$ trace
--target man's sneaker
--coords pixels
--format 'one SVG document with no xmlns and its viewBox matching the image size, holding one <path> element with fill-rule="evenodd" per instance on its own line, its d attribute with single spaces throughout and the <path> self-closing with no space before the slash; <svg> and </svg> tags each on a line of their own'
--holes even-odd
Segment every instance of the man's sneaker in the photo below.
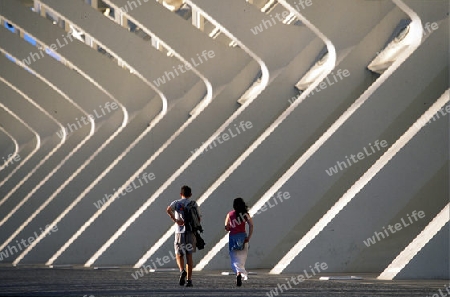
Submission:
<svg viewBox="0 0 450 297">
<path fill-rule="evenodd" d="M 187 274 L 185 270 L 184 269 L 181 273 L 179 281 L 179 285 L 182 286 L 185 284 L 185 281 Z"/>
<path fill-rule="evenodd" d="M 187 280 L 186 287 L 193 287 L 192 280 Z"/>
<path fill-rule="evenodd" d="M 242 284 L 242 278 L 241 274 L 238 274 L 236 278 L 236 284 L 239 288 Z"/>
</svg>

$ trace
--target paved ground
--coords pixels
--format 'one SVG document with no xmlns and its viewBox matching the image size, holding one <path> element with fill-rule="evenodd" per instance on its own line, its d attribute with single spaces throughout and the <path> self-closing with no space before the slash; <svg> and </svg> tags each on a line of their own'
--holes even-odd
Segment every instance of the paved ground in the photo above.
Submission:
<svg viewBox="0 0 450 297">
<path fill-rule="evenodd" d="M 376 280 L 373 275 L 357 275 L 363 277 L 363 280 L 332 281 L 321 281 L 316 278 L 312 278 L 296 285 L 291 281 L 291 289 L 286 280 L 298 274 L 269 275 L 267 271 L 257 271 L 239 288 L 235 287 L 234 276 L 222 275 L 220 271 L 212 271 L 195 273 L 193 281 L 195 287 L 189 288 L 181 287 L 177 284 L 178 278 L 178 272 L 170 271 L 149 273 L 136 280 L 130 275 L 137 270 L 131 268 L 113 269 L 64 269 L 12 267 L 0 267 L 0 296 L 76 296 L 83 297 L 116 296 L 126 297 L 133 296 L 202 296 L 215 297 L 224 296 L 228 297 L 237 296 L 253 297 L 258 296 L 276 296 L 273 290 L 283 283 L 289 289 L 282 292 L 278 289 L 278 296 L 288 297 L 295 296 L 321 297 L 336 296 L 342 297 L 387 296 L 424 297 L 439 294 L 439 289 L 446 293 L 445 286 L 450 283 L 446 281 L 399 281 L 389 282 Z"/>
</svg>

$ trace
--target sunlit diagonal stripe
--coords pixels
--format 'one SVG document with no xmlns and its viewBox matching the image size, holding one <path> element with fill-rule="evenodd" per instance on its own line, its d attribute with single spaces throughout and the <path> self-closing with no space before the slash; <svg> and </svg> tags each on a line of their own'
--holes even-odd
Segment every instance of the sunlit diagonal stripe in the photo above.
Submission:
<svg viewBox="0 0 450 297">
<path fill-rule="evenodd" d="M 209 80 L 195 67 L 187 60 L 183 57 L 175 50 L 153 33 L 150 29 L 146 27 L 131 15 L 125 12 L 121 11 L 120 7 L 115 4 L 109 0 L 104 0 L 104 2 L 112 7 L 117 11 L 122 13 L 127 16 L 127 18 L 140 27 L 144 32 L 152 37 L 157 39 L 159 43 L 169 50 L 169 51 L 173 53 L 175 57 L 176 57 L 185 64 L 191 65 L 191 70 L 204 81 L 205 85 L 206 85 L 207 93 L 205 97 L 202 102 L 203 109 L 199 109 L 199 113 L 212 101 L 213 93 L 213 88 Z"/>
<path fill-rule="evenodd" d="M 167 231 L 166 231 L 164 235 L 146 252 L 138 261 L 133 267 L 135 268 L 139 268 L 146 263 L 146 262 L 163 244 L 171 237 L 173 237 L 175 224 Z"/>
<path fill-rule="evenodd" d="M 220 127 L 218 131 L 205 142 L 186 162 L 141 206 L 115 233 L 84 265 L 88 267 L 93 264 L 114 241 L 145 211 L 159 196 L 196 158 L 200 155 L 203 149 L 204 149 L 236 118 L 241 111 L 253 101 L 249 99 L 239 110 Z M 195 120 L 199 113 L 197 113 L 190 117 L 169 139 L 164 145 L 160 147 L 156 153 L 149 159 L 130 177 L 102 207 L 94 216 L 95 216 L 94 220 L 117 198 L 122 190 L 140 175 L 139 174 L 155 160 L 190 124 L 191 122 Z M 85 224 L 86 227 L 93 222 L 90 221 Z M 83 232 L 85 228 L 83 225 Z"/>
<path fill-rule="evenodd" d="M 312 145 L 293 166 L 276 182 L 250 210 L 250 214 L 254 215 L 281 187 L 332 135 L 371 95 L 388 77 L 412 52 L 420 43 L 420 39 L 422 30 L 420 20 L 417 16 L 413 31 L 415 32 L 415 47 L 406 52 L 403 57 L 397 60 L 396 65 L 393 65 L 388 73 L 384 77 L 380 77 L 339 119 L 328 129 L 316 143 Z M 330 45 L 329 51 L 334 57 L 329 60 L 335 61 L 335 50 L 334 47 L 328 39 L 314 26 L 297 11 L 284 0 L 280 0 L 279 2 L 288 8 L 292 13 L 296 14 L 298 18 L 315 32 L 319 36 L 324 40 L 327 45 Z M 226 235 L 220 242 L 201 260 L 195 268 L 197 270 L 203 269 L 223 247 L 226 243 Z M 311 90 L 317 86 L 328 74 L 332 70 L 327 70 L 322 76 L 318 78 L 316 82 L 309 87 Z M 295 106 L 291 106 L 292 109 L 302 101 L 306 97 L 308 92 L 305 92 L 294 102 Z M 204 194 L 209 196 L 211 192 Z M 275 269 L 272 273 L 277 273 Z"/>
<path fill-rule="evenodd" d="M 20 162 L 10 174 L 1 182 L 0 183 L 0 187 L 8 181 L 25 163 L 39 150 L 41 143 L 40 135 L 31 127 L 24 121 L 13 112 L 0 102 L 0 107 L 7 111 L 9 113 L 14 117 L 29 130 L 35 135 L 36 139 L 36 146 L 28 156 L 22 160 Z M 3 200 L 0 200 L 0 207 L 3 203 Z"/>
<path fill-rule="evenodd" d="M 12 240 L 52 201 L 82 170 L 86 168 L 90 163 L 107 145 L 111 143 L 114 139 L 123 129 L 126 125 L 128 121 L 128 113 L 125 107 L 115 98 L 101 86 L 80 69 L 74 66 L 73 68 L 77 69 L 81 75 L 87 79 L 107 95 L 107 96 L 118 104 L 122 110 L 123 114 L 124 114 L 121 126 L 110 137 L 79 167 L 77 169 L 44 203 L 30 216 L 27 219 L 7 240 L 3 245 L 7 246 L 6 245 Z M 16 208 L 18 209 L 21 206 L 46 182 L 52 177 L 55 172 L 61 168 L 64 164 L 88 139 L 85 139 L 68 155 L 65 158 L 58 166 L 54 168 L 50 174 L 44 179 L 40 183 L 33 191 L 28 194 L 24 200 L 23 199 Z M 65 133 L 66 133 L 64 129 L 61 130 Z"/>
<path fill-rule="evenodd" d="M 206 265 L 219 253 L 221 249 L 225 247 L 228 242 L 228 234 L 221 238 L 221 239 L 201 260 L 194 268 L 195 271 L 200 271 L 205 268 Z"/>
<path fill-rule="evenodd" d="M 54 199 L 80 172 L 86 168 L 89 164 L 122 130 L 124 128 L 120 128 L 119 130 L 115 131 L 101 147 L 97 149 L 95 153 L 90 156 L 88 160 L 87 160 L 68 178 L 64 182 L 47 200 L 43 203 L 24 221 L 20 227 L 16 229 L 14 233 L 0 246 L 0 251 L 23 230 L 50 202 L 54 200 Z M 46 178 L 41 181 L 38 187 L 45 183 L 64 163 L 62 163 L 72 156 L 69 154 L 58 166 L 54 168 L 50 174 Z M 38 188 L 36 188 L 27 195 L 23 201 L 27 200 L 36 192 Z M 81 143 L 76 148 L 80 147 L 85 143 Z M 52 228 L 48 228 L 49 231 Z"/>
<path fill-rule="evenodd" d="M 122 160 L 157 124 L 161 120 L 164 115 L 160 113 L 152 122 L 148 128 L 137 138 L 133 142 L 125 151 L 108 166 L 80 195 L 58 216 L 46 230 L 46 233 L 67 215 L 87 194 Z M 120 193 L 126 186 L 118 189 L 114 194 L 88 221 L 84 223 L 82 227 L 56 252 L 46 263 L 46 265 L 52 265 L 61 254 L 74 242 L 95 219 L 118 197 Z M 21 255 L 20 259 L 18 258 L 17 263 L 45 236 L 39 236 Z M 129 178 L 130 182 L 134 180 Z"/>
<path fill-rule="evenodd" d="M 89 135 L 84 138 L 53 170 L 34 187 L 32 191 L 13 208 L 0 222 L 1 227 L 10 217 L 16 213 L 18 209 L 24 205 L 40 187 L 48 181 L 67 161 L 71 157 L 94 135 L 95 127 L 95 121 L 77 104 L 64 93 L 45 78 L 37 73 L 32 73 L 47 84 L 65 99 L 75 106 L 74 107 L 86 115 L 91 123 L 91 127 Z M 46 115 L 60 126 L 62 132 L 61 142 L 44 158 L 24 178 L 0 201 L 0 205 L 15 193 L 17 189 L 37 171 L 65 142 L 67 135 L 63 126 L 58 122 L 48 113 L 45 110 L 41 109 Z M 34 103 L 32 100 L 10 83 L 2 79 L 5 83 L 29 101 Z M 24 229 L 25 227 L 31 220 L 30 219 L 25 222 L 14 232 L 14 236 Z M 0 246 L 0 250 L 4 248 L 13 238 L 12 236 Z M 16 61 L 20 61 L 14 55 L 0 48 L 0 51 L 5 54 L 8 54 L 16 59 Z M 21 66 L 20 62 L 17 63 Z"/>
<path fill-rule="evenodd" d="M 163 103 L 163 109 L 159 115 L 154 119 L 147 130 L 144 133 L 140 135 L 140 137 L 133 142 L 133 144 L 128 147 L 127 151 L 122 154 L 116 160 L 109 169 L 110 169 L 115 165 L 151 130 L 162 117 L 166 113 L 167 105 L 167 101 L 164 95 L 161 91 L 156 88 L 147 80 L 141 75 L 137 73 L 138 76 L 158 93 L 162 99 Z M 50 227 L 46 229 L 45 233 L 43 234 L 31 245 L 16 259 L 14 263 L 15 265 L 20 262 L 20 260 L 34 248 L 39 241 L 46 235 L 51 228 L 55 226 L 57 222 L 63 218 L 85 195 L 101 178 L 98 178 L 95 182 L 78 197 L 71 204 L 51 225 Z M 105 176 L 108 171 L 105 171 L 101 177 Z M 23 29 L 15 24 L 17 28 Z M 100 45 L 105 46 L 100 43 Z"/>
<path fill-rule="evenodd" d="M 228 126 L 253 100 L 248 100 L 245 104 L 228 119 L 191 157 L 168 179 L 165 182 L 130 218 L 126 221 L 104 245 L 89 259 L 85 266 L 89 266 L 93 264 L 98 257 L 136 220 L 159 196 L 203 151 L 213 140 L 217 138 Z M 181 134 L 192 121 L 194 121 L 199 114 L 197 113 L 190 117 L 189 120 L 184 123 L 182 127 L 178 129 L 162 147 L 148 160 L 141 167 L 135 174 L 131 176 L 127 182 L 123 184 L 110 200 L 105 203 L 100 210 L 109 206 L 122 190 L 132 181 L 162 153 L 170 144 L 177 137 Z M 198 201 L 199 205 L 202 203 Z"/>
<path fill-rule="evenodd" d="M 161 97 L 163 104 L 163 108 L 161 113 L 164 114 L 167 112 L 168 104 L 167 99 L 163 93 L 151 82 L 146 78 L 142 74 L 129 64 L 125 61 L 112 50 L 104 44 L 94 37 L 90 36 L 89 34 L 85 32 L 74 24 L 68 19 L 50 7 L 42 3 L 39 3 L 42 7 L 56 15 L 61 19 L 71 24 L 77 31 L 84 32 L 84 34 L 89 36 L 94 42 L 106 50 L 117 60 L 121 60 L 123 64 L 148 85 Z"/>
<path fill-rule="evenodd" d="M 21 254 L 12 264 L 17 265 L 50 231 L 53 227 L 57 225 L 93 188 L 102 180 L 110 170 L 120 162 L 127 153 L 132 150 L 135 146 L 159 121 L 162 117 L 161 113 L 159 116 L 155 118 L 145 132 L 140 135 L 123 153 L 102 172 L 80 195 L 49 225 L 49 227 L 45 229 L 43 234 L 36 238 L 34 242 L 25 249 Z"/>
<path fill-rule="evenodd" d="M 61 168 L 69 158 L 79 150 L 92 136 L 95 130 L 95 122 L 81 107 L 45 78 L 37 73 L 33 73 L 39 78 L 53 89 L 65 99 L 75 106 L 75 108 L 85 114 L 91 123 L 91 127 L 89 135 L 84 138 L 52 171 L 52 172 L 42 179 L 38 185 L 23 199 L 0 221 L 0 227 L 24 204 L 28 201 L 31 196 Z M 53 155 L 65 142 L 67 135 L 62 124 L 60 123 L 52 116 L 42 108 L 38 107 L 45 114 L 60 127 L 62 132 L 63 132 L 60 143 L 45 157 L 41 161 L 0 201 L 0 205 L 4 203 L 8 199 Z M 33 100 L 10 83 L 0 77 L 2 81 L 13 89 L 18 93 L 36 106 Z M 13 57 L 18 61 L 17 57 L 1 48 L 0 47 L 0 52 L 7 54 Z M 18 228 L 24 228 L 24 225 Z"/>
<path fill-rule="evenodd" d="M 301 94 L 297 100 L 276 119 L 269 128 L 264 131 L 258 138 L 215 182 L 199 199 L 200 203 L 207 199 L 232 173 L 268 136 L 282 123 L 303 100 L 307 97 L 308 93 L 312 90 L 334 69 L 336 61 L 336 51 L 334 46 L 329 39 L 304 17 L 286 3 L 282 1 L 278 1 L 293 13 L 294 10 L 298 18 L 302 20 L 305 24 L 310 29 L 319 37 L 323 40 L 327 47 L 329 54 L 329 58 L 324 65 L 324 70 L 323 74 L 319 76 L 317 80 L 310 86 L 308 90 Z M 227 235 L 225 235 L 200 261 L 195 268 L 197 270 L 201 270 L 216 256 L 225 245 L 227 241 Z M 266 193 L 249 211 L 250 215 L 254 215 L 256 211 L 266 203 L 278 189 L 274 188 L 273 193 L 271 192 Z"/>
<path fill-rule="evenodd" d="M 163 109 L 157 117 L 152 122 L 148 128 L 123 152 L 99 177 L 84 190 L 82 194 L 77 197 L 62 213 L 45 231 L 44 235 L 64 217 L 69 211 L 73 209 L 98 182 L 121 160 L 125 157 L 125 155 L 135 147 L 137 143 L 145 137 L 150 131 L 161 119 L 167 113 L 167 100 L 164 94 L 142 75 L 129 65 L 124 62 L 128 68 L 135 72 L 136 75 L 159 94 L 163 102 Z M 79 230 L 72 237 L 47 263 L 51 265 L 59 256 L 84 230 L 83 227 Z M 28 254 L 44 236 L 40 236 L 35 242 L 27 248 L 15 262 L 16 264 Z M 108 50 L 118 59 L 121 58 L 115 54 L 103 44 L 94 38 L 93 39 L 96 43 Z M 57 15 L 61 15 L 46 5 L 45 8 Z M 104 208 L 101 208 L 96 214 L 100 215 Z M 81 31 L 80 28 L 76 28 L 76 29 Z M 65 20 L 69 22 L 71 20 Z"/>
<path fill-rule="evenodd" d="M 115 97 L 96 81 L 76 65 L 71 62 L 65 57 L 64 58 L 66 64 L 77 71 L 77 72 L 107 95 L 112 100 L 118 104 L 124 114 L 124 117 L 122 123 L 122 127 L 125 127 L 127 123 L 129 118 L 129 114 L 127 110 L 124 105 L 115 98 Z M 14 26 L 14 27 L 23 32 L 31 39 L 42 45 L 48 49 L 50 46 L 32 34 L 23 29 L 21 26 L 14 22 L 9 19 L 2 16 L 3 19 Z M 31 69 L 17 58 L 16 59 L 16 63 L 21 66 L 32 71 Z M 1 49 L 0 50 L 5 53 L 11 56 L 12 55 Z M 32 74 L 35 74 L 34 70 Z M 1 17 L 1 11 L 0 14 Z"/>
<path fill-rule="evenodd" d="M 145 169 L 185 130 L 198 115 L 198 113 L 187 120 L 163 145 L 153 154 L 151 158 L 146 161 L 112 196 L 94 215 L 79 231 L 84 232 L 85 229 L 112 203 L 129 184 L 139 176 Z M 149 198 L 131 218 L 127 220 L 112 237 L 110 237 L 106 243 L 86 262 L 85 266 L 88 267 L 93 264 L 98 257 L 112 244 L 145 209 L 153 203 L 162 191 L 157 191 Z"/>
<path fill-rule="evenodd" d="M 286 177 L 289 178 L 315 153 L 360 106 L 365 102 L 412 53 L 420 45 L 422 34 L 422 28 L 420 18 L 400 1 L 393 1 L 410 16 L 412 20 L 410 34 L 412 34 L 414 41 L 411 47 L 406 50 L 392 65 L 389 69 L 374 82 L 363 94 L 325 133 L 283 176 L 287 175 Z M 312 233 L 317 232 L 323 228 L 319 226 L 318 230 L 311 229 L 308 233 L 308 237 L 304 236 L 302 240 L 293 247 L 272 270 L 271 273 L 281 273 L 285 268 L 317 234 Z M 265 194 L 265 203 L 276 191 L 285 182 L 282 177 L 280 180 L 281 184 L 276 183 L 269 192 L 271 194 L 267 196 Z M 327 220 L 331 220 L 340 210 L 336 207 L 333 214 L 329 217 L 324 216 L 316 225 L 320 223 L 324 223 L 328 224 Z M 280 2 L 285 2 L 285 0 L 280 0 Z"/>
<path fill-rule="evenodd" d="M 149 81 L 138 72 L 129 65 L 127 65 L 130 69 L 134 71 L 136 75 L 159 94 L 162 100 L 163 104 L 163 109 L 160 113 L 152 122 L 145 132 L 130 145 L 125 152 L 120 155 L 109 167 L 107 171 L 105 171 L 79 196 L 73 201 L 69 207 L 65 209 L 59 217 L 52 223 L 50 227 L 46 229 L 45 233 L 41 236 L 21 254 L 21 256 L 16 259 L 14 263 L 16 264 L 20 262 L 20 260 L 24 258 L 48 232 L 59 221 L 71 210 L 75 207 L 78 203 L 109 171 L 148 133 L 165 114 L 167 110 L 167 100 L 162 92 L 158 89 Z M 113 53 L 110 49 L 103 44 L 94 38 L 95 42 L 103 47 Z M 57 15 L 60 15 L 55 11 L 53 11 L 50 7 L 46 6 L 41 3 L 47 9 Z M 123 125 L 127 122 L 128 118 L 128 114 L 126 112 L 126 117 L 124 118 Z M 121 59 L 116 55 L 114 56 L 118 59 Z M 80 28 L 76 28 L 76 29 L 81 31 Z M 61 191 L 62 187 L 57 190 Z M 69 22 L 69 20 L 65 20 Z"/>
<path fill-rule="evenodd" d="M 1 201 L 0 199 L 0 206 L 11 197 L 11 196 L 22 184 L 26 182 L 31 175 L 38 170 L 39 166 L 41 166 L 56 150 L 60 148 L 65 141 L 66 137 L 65 132 L 62 138 L 61 137 L 61 142 L 54 148 L 50 154 L 40 161 L 38 165 L 25 176 Z M 4 79 L 5 78 L 0 77 L 0 81 L 5 84 L 16 92 L 47 116 L 54 122 L 62 129 L 63 129 L 62 123 L 60 123 L 51 115 L 45 110 L 37 104 L 25 94 L 13 85 Z M 19 207 L 15 206 L 17 207 L 13 210 L 0 221 L 0 227 L 4 224 L 15 211 Z M 22 205 L 24 203 L 20 202 L 18 205 Z M 2 50 L 0 47 L 0 53 Z"/>
<path fill-rule="evenodd" d="M 53 223 L 54 224 L 65 216 L 92 188 L 127 154 L 141 139 L 145 137 L 148 133 L 167 112 L 167 100 L 164 95 L 160 90 L 153 86 L 153 84 L 137 71 L 129 65 L 127 63 L 127 67 L 134 71 L 138 77 L 155 90 L 159 94 L 163 101 L 163 109 L 156 119 L 152 122 L 150 127 L 137 139 L 128 147 L 126 151 L 119 156 L 114 163 L 109 166 L 107 170 L 103 172 L 101 176 L 98 178 L 65 210 Z M 84 231 L 83 226 L 51 259 L 47 262 L 49 266 L 75 239 L 77 237 Z M 114 56 L 114 52 L 109 49 L 103 44 L 97 40 L 94 41 L 106 49 L 108 49 Z M 100 215 L 105 208 L 102 208 L 95 214 Z M 50 7 L 46 6 L 46 8 L 58 15 L 60 15 L 57 12 L 53 11 Z M 28 249 L 21 255 L 24 255 L 32 249 Z M 121 58 L 116 55 L 117 60 Z M 78 27 L 77 30 L 81 30 Z M 32 245 L 31 248 L 36 245 Z"/>
<path fill-rule="evenodd" d="M 133 216 L 126 222 L 90 260 L 87 264 L 90 263 L 92 264 L 117 238 L 142 214 L 144 210 L 148 208 L 153 201 L 157 199 L 160 194 L 200 155 L 202 151 L 208 147 L 212 141 L 230 125 L 253 101 L 257 97 L 248 100 L 216 131 L 172 176 L 159 188 Z M 260 64 L 262 73 L 261 82 L 256 93 L 262 92 L 267 86 L 269 82 L 269 71 L 264 61 L 259 57 L 242 42 L 238 39 L 224 27 L 208 15 L 197 6 L 191 2 L 187 1 L 191 5 L 195 7 L 198 11 L 202 11 L 211 23 L 212 23 L 240 46 L 249 55 Z M 141 263 L 145 263 L 146 260 L 152 256 L 169 237 L 170 229 L 143 255 L 134 266 L 137 267 Z M 204 201 L 200 199 L 196 201 L 200 205 Z"/>
<path fill-rule="evenodd" d="M 274 274 L 282 272 L 292 261 L 334 218 L 378 173 L 419 131 L 417 127 L 413 124 L 381 157 L 371 167 L 328 211 L 291 249 L 277 264 L 270 272 Z M 446 95 L 442 96 L 432 107 L 415 122 L 420 123 L 424 121 L 428 122 L 449 99 L 447 90 Z"/>
<path fill-rule="evenodd" d="M 16 157 L 19 151 L 19 146 L 17 140 L 7 131 L 2 127 L 0 127 L 0 130 L 4 133 L 13 141 L 14 145 L 14 151 L 9 158 L 5 160 L 5 165 L 0 165 L 0 171 L 4 169 L 6 166 L 7 163 L 8 165 L 10 161 L 15 157 Z"/>
<path fill-rule="evenodd" d="M 81 171 L 85 169 L 94 158 L 123 130 L 123 126 L 117 130 L 104 142 L 100 148 L 99 148 L 79 167 L 77 169 L 44 203 L 40 205 L 38 209 L 22 223 L 22 224 L 3 244 L 0 248 L 1 251 L 10 241 L 14 239 L 16 235 L 20 233 L 46 206 L 75 178 Z M 37 188 L 33 189 L 33 191 L 28 194 L 23 201 L 28 200 L 35 192 L 41 184 L 43 184 L 64 164 L 64 162 L 72 156 L 70 153 L 58 166 L 54 168 L 52 172 L 48 176 L 48 177 L 41 181 Z M 85 143 L 81 142 L 73 152 L 74 153 L 80 147 Z M 48 231 L 52 228 L 47 228 Z M 45 234 L 49 233 L 47 231 Z"/>
<path fill-rule="evenodd" d="M 450 220 L 450 204 L 447 204 L 440 212 L 423 230 L 391 263 L 377 278 L 383 280 L 392 280 L 397 274 L 403 270 L 403 269 L 426 245 Z"/>
<path fill-rule="evenodd" d="M 261 83 L 259 88 L 258 93 L 262 92 L 267 86 L 269 82 L 270 74 L 265 62 L 250 49 L 241 41 L 222 25 L 220 24 L 203 10 L 198 6 L 190 0 L 186 0 L 186 3 L 190 5 L 194 9 L 200 12 L 204 15 L 204 17 L 222 32 L 228 36 L 231 40 L 235 42 L 249 55 L 255 60 L 257 61 L 261 68 Z"/>
</svg>

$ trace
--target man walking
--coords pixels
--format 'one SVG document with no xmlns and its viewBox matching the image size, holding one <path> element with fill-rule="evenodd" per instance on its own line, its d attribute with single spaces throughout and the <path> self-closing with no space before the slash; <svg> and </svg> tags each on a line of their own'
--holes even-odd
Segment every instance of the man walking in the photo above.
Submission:
<svg viewBox="0 0 450 297">
<path fill-rule="evenodd" d="M 184 223 L 184 209 L 189 202 L 192 194 L 190 187 L 184 185 L 181 189 L 180 194 L 182 198 L 174 201 L 167 207 L 167 213 L 173 221 L 177 224 L 175 234 L 175 240 L 174 245 L 177 263 L 180 270 L 180 274 L 179 285 L 182 286 L 186 284 L 186 287 L 192 287 L 192 276 L 193 262 L 192 253 L 196 251 L 196 238 L 194 233 L 186 230 Z M 186 273 L 184 256 L 186 256 L 187 269 Z"/>
</svg>

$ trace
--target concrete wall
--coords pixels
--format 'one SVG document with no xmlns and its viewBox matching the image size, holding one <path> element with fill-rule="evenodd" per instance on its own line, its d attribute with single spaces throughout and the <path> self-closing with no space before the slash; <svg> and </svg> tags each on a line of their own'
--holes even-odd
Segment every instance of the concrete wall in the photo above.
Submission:
<svg viewBox="0 0 450 297">
<path fill-rule="evenodd" d="M 9 154 L 17 150 L 22 161 L 0 171 L 0 250 L 10 249 L 24 238 L 35 237 L 33 243 L 1 261 L 12 264 L 110 266 L 138 266 L 168 255 L 172 248 L 172 223 L 164 212 L 168 204 L 179 197 L 179 187 L 189 184 L 202 209 L 207 247 L 194 255 L 197 269 L 228 269 L 229 263 L 223 220 L 235 197 L 244 197 L 254 214 L 255 230 L 247 263 L 249 269 L 272 269 L 273 273 L 302 271 L 317 262 L 327 262 L 330 272 L 380 274 L 448 203 L 448 116 L 428 124 L 406 141 L 401 141 L 419 118 L 429 115 L 428 108 L 449 99 L 442 95 L 448 88 L 448 3 L 443 0 L 428 1 L 406 0 L 403 6 L 399 1 L 315 0 L 301 8 L 294 0 L 280 1 L 271 12 L 262 12 L 265 1 L 187 0 L 187 4 L 202 15 L 196 29 L 191 23 L 197 19 L 183 18 L 154 1 L 138 3 L 126 12 L 120 8 L 130 4 L 125 0 L 105 0 L 116 12 L 115 23 L 95 8 L 81 1 L 35 0 L 36 12 L 30 11 L 18 1 L 0 0 L 0 116 L 0 153 Z M 396 278 L 448 278 L 448 231 L 448 223 L 397 273 Z M 409 47 L 410 53 L 403 61 L 395 63 L 381 76 L 366 68 L 391 39 L 399 24 L 410 21 L 423 27 L 422 41 Z M 68 37 L 71 41 L 55 50 L 61 62 L 44 54 L 26 68 L 7 59 L 6 54 L 21 62 L 39 49 L 22 39 L 25 33 L 47 48 Z M 423 211 L 426 216 L 395 234 L 368 246 L 365 242 L 386 226 L 400 222 L 415 210 Z M 56 135 L 62 128 L 113 102 L 118 108 L 63 138 Z M 323 66 L 323 72 L 304 93 L 294 87 L 326 51 L 329 58 Z M 289 26 L 276 16 L 288 11 L 299 18 Z M 67 34 L 71 24 L 84 33 L 84 43 Z M 258 81 L 256 93 L 244 105 L 237 102 Z M 58 18 L 59 26 L 44 18 L 46 10 Z M 346 202 L 349 193 L 369 175 L 363 186 Z M 363 158 L 352 162 L 345 157 L 367 151 Z M 127 28 L 128 20 L 138 26 L 139 36 Z M 180 67 L 189 62 L 194 70 L 181 72 Z M 15 34 L 3 27 L 6 21 L 16 28 Z M 199 113 L 192 112 L 200 103 L 205 106 Z M 204 52 L 212 51 L 215 55 L 206 60 Z M 216 40 L 210 36 L 215 27 L 218 31 Z M 177 267 L 172 261 L 160 268 Z M 107 51 L 111 57 L 99 53 L 99 47 Z M 226 133 L 229 139 L 218 141 Z"/>
</svg>

